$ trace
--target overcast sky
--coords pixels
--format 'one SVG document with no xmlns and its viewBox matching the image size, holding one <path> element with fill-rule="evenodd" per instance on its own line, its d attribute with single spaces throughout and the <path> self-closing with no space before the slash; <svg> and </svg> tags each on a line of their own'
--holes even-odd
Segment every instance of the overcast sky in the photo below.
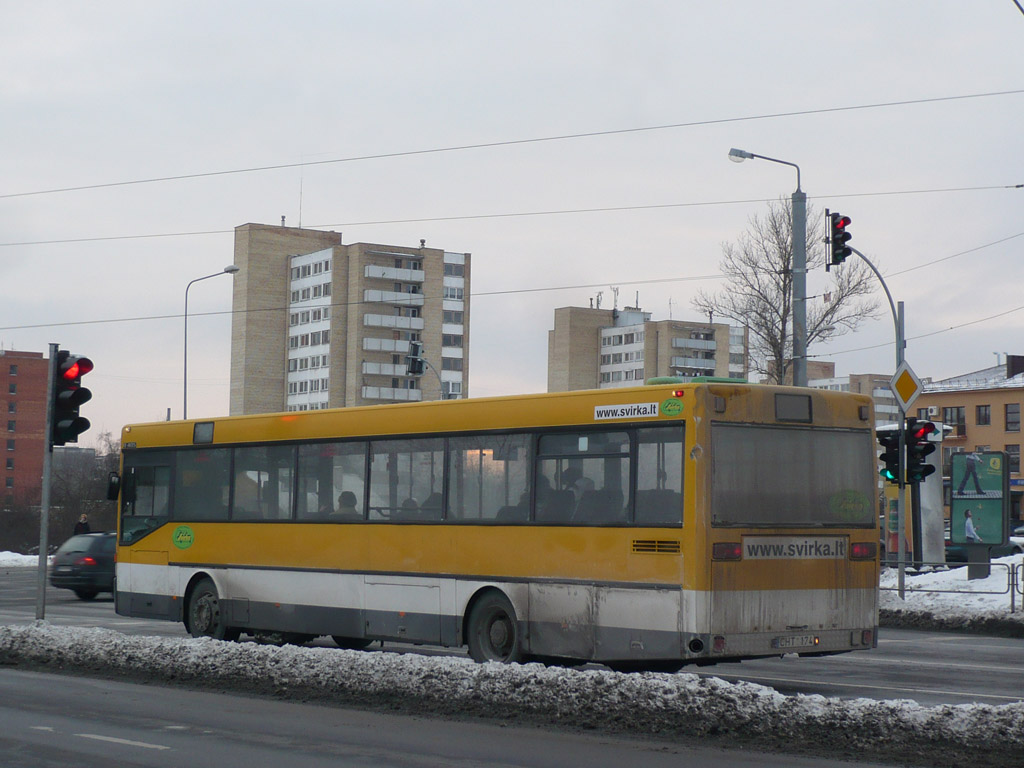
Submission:
<svg viewBox="0 0 1024 768">
<path fill-rule="evenodd" d="M 546 390 L 547 336 L 556 306 L 583 305 L 603 290 L 602 306 L 638 303 L 656 319 L 700 319 L 690 304 L 697 289 L 717 289 L 722 243 L 735 240 L 753 216 L 795 189 L 794 169 L 764 161 L 728 162 L 730 146 L 797 163 L 811 206 L 851 215 L 852 242 L 880 267 L 896 300 L 905 302 L 909 361 L 919 376 L 940 378 L 995 365 L 998 353 L 1024 353 L 1021 253 L 1024 243 L 1024 109 L 1024 16 L 1012 0 L 742 1 L 529 2 L 62 2 L 2 0 L 0 106 L 0 344 L 5 349 L 45 351 L 49 341 L 92 357 L 89 446 L 100 431 L 181 414 L 183 306 L 185 284 L 232 263 L 233 227 L 249 222 L 334 229 L 348 242 L 419 244 L 473 254 L 470 392 L 474 397 Z M 231 277 L 197 283 L 189 293 L 189 415 L 200 418 L 228 412 Z M 881 290 L 883 312 L 859 331 L 808 350 L 843 374 L 894 371 L 893 323 Z M 112 186 L 97 185 L 284 165 L 288 168 Z M 649 130 L 536 142 L 526 140 L 642 128 Z M 821 294 L 825 273 L 809 275 L 808 294 Z M 498 146 L 354 159 L 507 142 Z"/>
</svg>

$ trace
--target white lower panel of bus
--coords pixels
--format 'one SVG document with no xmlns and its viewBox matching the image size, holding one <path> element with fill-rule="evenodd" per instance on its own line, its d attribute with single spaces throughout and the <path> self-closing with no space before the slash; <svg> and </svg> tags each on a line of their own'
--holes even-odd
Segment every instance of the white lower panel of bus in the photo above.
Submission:
<svg viewBox="0 0 1024 768">
<path fill-rule="evenodd" d="M 202 569 L 118 563 L 118 613 L 181 620 L 187 608 L 182 601 L 191 580 L 199 573 L 214 579 L 227 621 L 240 628 L 361 638 L 388 639 L 453 646 L 463 645 L 463 626 L 471 600 L 483 589 L 498 589 L 509 599 L 516 613 L 524 652 L 535 655 L 600 660 L 700 659 L 769 655 L 802 650 L 852 650 L 851 630 L 872 629 L 877 624 L 873 590 L 856 595 L 846 609 L 848 623 L 820 626 L 812 618 L 836 617 L 830 599 L 813 590 L 753 593 L 699 592 L 649 585 L 598 585 L 582 583 L 465 580 L 442 576 L 331 573 L 230 567 Z M 770 625 L 740 624 L 739 617 L 753 618 L 752 605 L 762 612 L 771 604 L 802 607 L 788 617 L 778 614 Z M 786 643 L 807 643 L 807 635 L 816 635 L 818 645 L 790 648 Z M 713 652 L 713 635 L 724 637 L 725 647 Z"/>
<path fill-rule="evenodd" d="M 876 642 L 873 631 L 878 627 L 877 591 L 873 589 L 847 589 L 843 590 L 805 589 L 788 590 L 715 591 L 709 594 L 707 604 L 710 634 L 724 639 L 724 646 L 714 652 L 715 656 L 736 657 L 752 657 L 785 653 L 815 653 L 851 650 L 874 646 Z"/>
</svg>

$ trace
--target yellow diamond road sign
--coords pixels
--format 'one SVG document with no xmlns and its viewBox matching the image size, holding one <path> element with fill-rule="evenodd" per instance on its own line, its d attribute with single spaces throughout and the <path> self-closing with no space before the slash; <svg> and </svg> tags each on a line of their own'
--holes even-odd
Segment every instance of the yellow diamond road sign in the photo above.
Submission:
<svg viewBox="0 0 1024 768">
<path fill-rule="evenodd" d="M 911 405 L 921 392 L 923 388 L 920 380 L 905 360 L 899 367 L 890 381 L 890 388 L 905 413 Z"/>
</svg>

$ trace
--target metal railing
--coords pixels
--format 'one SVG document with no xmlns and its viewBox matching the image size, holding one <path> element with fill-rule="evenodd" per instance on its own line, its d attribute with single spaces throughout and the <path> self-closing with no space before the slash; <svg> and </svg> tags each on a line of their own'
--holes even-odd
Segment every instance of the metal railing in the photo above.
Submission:
<svg viewBox="0 0 1024 768">
<path fill-rule="evenodd" d="M 944 571 L 963 570 L 965 576 L 963 589 L 928 587 L 915 587 L 908 581 L 904 587 L 904 593 L 932 593 L 988 595 L 1009 595 L 1010 613 L 1015 613 L 1019 595 L 1021 599 L 1021 609 L 1024 610 L 1024 564 L 990 563 L 992 570 L 1001 569 L 1006 571 L 1006 584 L 1004 588 L 996 590 L 992 589 L 983 590 L 966 588 L 968 582 L 966 576 L 968 564 L 959 564 L 951 565 L 947 563 L 931 562 L 921 562 L 917 574 L 930 573 Z M 879 588 L 883 591 L 899 591 L 897 586 Z M 915 575 L 908 571 L 908 575 Z"/>
</svg>

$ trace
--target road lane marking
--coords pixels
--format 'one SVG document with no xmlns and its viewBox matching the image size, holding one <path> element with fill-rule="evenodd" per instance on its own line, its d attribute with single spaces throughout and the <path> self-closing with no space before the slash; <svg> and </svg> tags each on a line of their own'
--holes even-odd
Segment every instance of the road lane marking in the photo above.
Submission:
<svg viewBox="0 0 1024 768">
<path fill-rule="evenodd" d="M 828 683 L 824 683 L 820 680 L 795 679 L 776 677 L 752 676 L 735 677 L 737 681 L 799 684 L 806 685 L 829 686 L 836 689 L 846 688 L 887 691 L 936 695 L 944 695 L 960 697 L 974 697 L 984 699 L 994 699 L 1013 702 L 1022 701 L 1021 697 L 937 689 L 896 687 L 840 682 L 836 681 Z M 710 673 L 701 676 L 726 678 L 720 675 L 714 675 Z"/>
<path fill-rule="evenodd" d="M 135 741 L 100 735 L 80 733 L 81 734 L 73 734 L 78 737 L 129 746 L 158 750 L 168 750 L 172 747 L 165 745 L 161 745 Z"/>
</svg>

